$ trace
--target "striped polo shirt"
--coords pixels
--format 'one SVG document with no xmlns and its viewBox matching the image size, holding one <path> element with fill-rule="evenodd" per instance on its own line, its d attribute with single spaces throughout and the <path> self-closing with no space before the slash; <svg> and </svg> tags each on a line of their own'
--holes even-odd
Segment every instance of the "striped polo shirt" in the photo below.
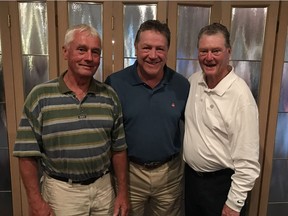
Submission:
<svg viewBox="0 0 288 216">
<path fill-rule="evenodd" d="M 60 77 L 45 83 L 35 86 L 27 97 L 24 106 L 23 113 L 18 130 L 13 155 L 16 157 L 39 157 L 43 170 L 49 175 L 55 175 L 65 177 L 75 181 L 87 179 L 97 176 L 110 167 L 111 151 L 122 151 L 127 148 L 124 133 L 122 112 L 120 102 L 117 95 L 113 89 L 107 85 L 99 82 L 93 79 L 91 83 L 86 97 L 80 102 L 75 95 L 66 85 L 63 79 L 65 72 Z"/>
</svg>

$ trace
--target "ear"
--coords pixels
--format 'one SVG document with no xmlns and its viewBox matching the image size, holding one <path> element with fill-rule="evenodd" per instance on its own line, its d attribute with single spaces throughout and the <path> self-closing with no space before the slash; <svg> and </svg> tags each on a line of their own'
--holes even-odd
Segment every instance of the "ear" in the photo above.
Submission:
<svg viewBox="0 0 288 216">
<path fill-rule="evenodd" d="M 64 46 L 62 46 L 62 53 L 65 60 L 67 60 L 68 51 L 66 47 Z"/>
<path fill-rule="evenodd" d="M 231 48 L 228 48 L 228 53 L 231 54 Z"/>
</svg>

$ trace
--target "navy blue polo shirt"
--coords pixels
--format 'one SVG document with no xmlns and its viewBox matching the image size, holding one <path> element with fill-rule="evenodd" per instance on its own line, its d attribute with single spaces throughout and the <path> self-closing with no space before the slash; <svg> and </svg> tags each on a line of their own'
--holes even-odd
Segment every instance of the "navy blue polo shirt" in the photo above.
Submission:
<svg viewBox="0 0 288 216">
<path fill-rule="evenodd" d="M 164 69 L 164 76 L 162 80 L 156 87 L 152 89 L 141 80 L 137 73 L 137 60 L 133 65 L 111 75 L 107 78 L 105 82 L 113 87 L 117 93 L 121 102 L 123 113 L 125 134 L 128 147 L 128 156 L 132 156 L 137 158 L 143 162 L 161 161 L 174 154 L 179 152 L 182 144 L 180 125 L 180 121 L 184 119 L 184 112 L 189 90 L 189 84 L 188 80 L 178 73 L 166 66 Z"/>
</svg>

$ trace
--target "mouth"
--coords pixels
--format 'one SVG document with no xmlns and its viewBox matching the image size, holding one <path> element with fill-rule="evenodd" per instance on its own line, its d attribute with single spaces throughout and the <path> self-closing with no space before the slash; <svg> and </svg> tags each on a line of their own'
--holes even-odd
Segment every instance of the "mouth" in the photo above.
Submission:
<svg viewBox="0 0 288 216">
<path fill-rule="evenodd" d="M 204 67 L 211 68 L 212 68 L 216 66 L 216 64 L 210 64 L 212 63 L 208 64 L 203 64 L 206 66 Z"/>
<path fill-rule="evenodd" d="M 92 65 L 86 65 L 80 64 L 81 67 L 88 69 L 92 69 L 96 66 Z"/>
<path fill-rule="evenodd" d="M 210 71 L 215 69 L 217 65 L 215 64 L 204 64 L 204 66 L 205 70 Z"/>
<path fill-rule="evenodd" d="M 157 65 L 161 62 L 158 61 L 156 62 L 145 62 L 149 65 L 153 65 L 151 66 Z"/>
</svg>

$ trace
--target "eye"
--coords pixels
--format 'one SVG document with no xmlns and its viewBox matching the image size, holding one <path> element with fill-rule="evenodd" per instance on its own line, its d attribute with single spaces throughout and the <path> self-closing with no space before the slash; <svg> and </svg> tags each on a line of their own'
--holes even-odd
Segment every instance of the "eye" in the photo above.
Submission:
<svg viewBox="0 0 288 216">
<path fill-rule="evenodd" d="M 81 54 L 82 53 L 86 51 L 88 49 L 82 48 L 84 47 L 79 47 L 78 50 Z"/>
<path fill-rule="evenodd" d="M 214 49 L 213 51 L 212 49 L 212 54 L 216 56 L 220 55 L 222 51 L 219 49 Z"/>
<path fill-rule="evenodd" d="M 207 55 L 208 51 L 209 50 L 199 50 L 199 54 L 200 56 L 204 56 Z"/>
<path fill-rule="evenodd" d="M 157 50 L 160 51 L 164 51 L 166 50 L 162 47 L 158 47 Z"/>
<path fill-rule="evenodd" d="M 92 53 L 100 56 L 101 54 L 101 50 L 99 49 L 94 49 L 93 48 Z"/>
</svg>

